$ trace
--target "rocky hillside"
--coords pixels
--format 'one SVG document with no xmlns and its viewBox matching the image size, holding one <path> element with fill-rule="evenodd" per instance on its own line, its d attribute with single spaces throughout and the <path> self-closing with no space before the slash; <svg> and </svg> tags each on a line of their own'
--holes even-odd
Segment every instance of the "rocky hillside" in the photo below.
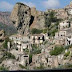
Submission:
<svg viewBox="0 0 72 72">
<path fill-rule="evenodd" d="M 7 25 L 12 25 L 12 23 L 10 19 L 10 14 L 12 13 L 8 12 L 0 12 L 0 22 Z"/>
<path fill-rule="evenodd" d="M 17 33 L 17 32 L 16 28 L 12 25 L 7 25 L 0 22 L 0 30 L 4 30 L 6 35 L 9 36 L 7 35 L 11 35 Z"/>
<path fill-rule="evenodd" d="M 11 13 L 9 12 L 0 12 L 0 30 L 4 29 L 3 30 L 7 33 L 5 34 L 10 35 L 16 33 L 17 33 L 16 29 L 13 25 L 12 20 L 11 22 L 10 17 Z"/>
</svg>

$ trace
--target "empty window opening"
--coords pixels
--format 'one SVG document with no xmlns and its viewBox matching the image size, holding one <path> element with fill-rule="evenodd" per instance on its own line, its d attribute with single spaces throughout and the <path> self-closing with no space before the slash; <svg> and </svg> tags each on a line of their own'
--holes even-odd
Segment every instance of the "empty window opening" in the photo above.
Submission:
<svg viewBox="0 0 72 72">
<path fill-rule="evenodd" d="M 18 28 L 17 29 L 18 31 Z"/>
<path fill-rule="evenodd" d="M 23 57 L 27 57 L 29 56 L 25 56 Z"/>
<path fill-rule="evenodd" d="M 21 22 L 24 23 L 24 20 Z"/>
<path fill-rule="evenodd" d="M 62 36 L 62 35 L 61 34 L 61 36 Z"/>
<path fill-rule="evenodd" d="M 1 37 L 3 35 L 1 34 L 0 34 Z"/>
<path fill-rule="evenodd" d="M 19 27 L 22 27 L 22 22 L 20 22 Z"/>
<path fill-rule="evenodd" d="M 22 19 L 23 21 L 23 16 Z"/>
<path fill-rule="evenodd" d="M 24 13 L 23 16 L 24 18 Z"/>
<path fill-rule="evenodd" d="M 16 22 L 16 21 L 12 21 L 14 25 Z"/>
<path fill-rule="evenodd" d="M 0 42 L 4 42 L 4 40 L 0 39 Z"/>
<path fill-rule="evenodd" d="M 38 37 L 38 40 L 40 40 L 40 37 Z"/>
<path fill-rule="evenodd" d="M 24 30 L 23 33 L 24 35 Z"/>
<path fill-rule="evenodd" d="M 70 45 L 70 40 L 69 43 Z"/>
<path fill-rule="evenodd" d="M 27 12 L 24 13 L 27 14 Z"/>
</svg>

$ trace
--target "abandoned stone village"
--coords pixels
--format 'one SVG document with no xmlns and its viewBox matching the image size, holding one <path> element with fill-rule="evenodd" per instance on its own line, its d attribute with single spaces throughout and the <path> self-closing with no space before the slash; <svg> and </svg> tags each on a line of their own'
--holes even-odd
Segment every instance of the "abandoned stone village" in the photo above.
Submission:
<svg viewBox="0 0 72 72">
<path fill-rule="evenodd" d="M 3 30 L 0 31 L 0 47 L 1 45 L 0 52 L 0 66 L 5 68 L 9 70 L 29 70 L 42 69 L 46 69 L 63 68 L 71 68 L 72 66 L 72 2 L 70 2 L 70 4 L 65 7 L 61 9 L 49 9 L 44 12 L 36 10 L 36 8 L 34 7 L 30 8 L 30 7 L 22 3 L 18 3 L 20 2 L 16 3 L 11 13 L 10 18 L 13 24 L 17 30 L 18 33 L 8 36 L 5 35 L 5 31 Z"/>
</svg>

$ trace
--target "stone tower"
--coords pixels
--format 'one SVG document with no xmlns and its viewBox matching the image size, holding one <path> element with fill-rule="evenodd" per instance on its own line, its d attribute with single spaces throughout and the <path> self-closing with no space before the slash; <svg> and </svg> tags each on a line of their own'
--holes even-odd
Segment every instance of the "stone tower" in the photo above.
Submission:
<svg viewBox="0 0 72 72">
<path fill-rule="evenodd" d="M 22 35 L 28 35 L 29 33 L 29 27 L 31 16 L 31 11 L 30 7 L 22 3 L 16 3 L 16 5 L 15 5 L 11 14 L 11 20 L 16 28 L 19 34 Z"/>
</svg>

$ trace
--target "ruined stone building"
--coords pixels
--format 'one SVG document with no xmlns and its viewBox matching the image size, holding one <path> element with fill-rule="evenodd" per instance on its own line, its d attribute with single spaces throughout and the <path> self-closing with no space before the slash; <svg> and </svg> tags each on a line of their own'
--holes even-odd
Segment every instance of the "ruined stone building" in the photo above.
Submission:
<svg viewBox="0 0 72 72">
<path fill-rule="evenodd" d="M 43 34 L 35 34 L 31 36 L 31 44 L 42 44 L 45 40 L 45 38 Z"/>
<path fill-rule="evenodd" d="M 18 35 L 13 35 L 9 37 L 10 39 L 11 40 L 12 40 L 18 49 L 19 51 L 23 52 L 23 48 L 24 49 L 28 48 L 29 50 L 29 46 L 30 40 L 28 36 L 24 36 L 17 34 Z"/>
</svg>

